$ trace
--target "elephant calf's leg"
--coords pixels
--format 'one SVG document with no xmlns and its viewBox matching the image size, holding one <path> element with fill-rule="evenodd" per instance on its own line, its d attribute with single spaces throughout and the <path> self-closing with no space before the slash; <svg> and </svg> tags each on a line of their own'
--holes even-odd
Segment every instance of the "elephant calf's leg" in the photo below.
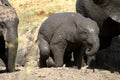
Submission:
<svg viewBox="0 0 120 80">
<path fill-rule="evenodd" d="M 49 57 L 46 61 L 47 67 L 55 67 L 55 63 L 52 57 L 50 55 Z"/>
<path fill-rule="evenodd" d="M 50 55 L 50 48 L 48 42 L 44 39 L 43 38 L 43 37 L 39 35 L 38 40 L 39 38 L 39 42 L 40 54 L 40 61 L 38 62 L 40 62 L 39 66 L 42 67 L 47 67 L 46 62 L 47 58 L 48 59 Z"/>
<path fill-rule="evenodd" d="M 78 49 L 74 51 L 73 58 L 74 56 L 74 63 L 75 67 L 77 67 L 79 69 L 84 66 L 85 66 L 86 61 L 84 60 L 86 60 L 85 49 L 86 49 L 84 45 L 81 45 L 79 49 L 78 47 Z"/>
<path fill-rule="evenodd" d="M 67 50 L 69 51 L 65 52 L 64 57 L 64 64 L 66 64 L 66 67 L 72 67 L 73 65 L 73 61 L 71 60 L 72 58 L 72 51 L 71 50 Z"/>
<path fill-rule="evenodd" d="M 76 50 L 75 52 L 74 50 L 74 56 L 73 54 L 74 58 L 74 66 L 78 68 L 79 70 L 83 65 L 83 55 L 84 54 L 80 53 L 80 50 Z"/>
<path fill-rule="evenodd" d="M 60 49 L 58 45 L 53 45 L 51 46 L 52 50 L 51 48 L 53 55 L 53 57 L 55 62 L 55 66 L 58 67 L 62 67 L 63 66 L 63 62 L 64 50 Z"/>
<path fill-rule="evenodd" d="M 53 54 L 53 56 L 55 63 L 56 67 L 62 67 L 63 65 L 63 63 L 64 53 L 67 45 L 65 44 L 67 43 L 66 40 L 62 39 L 62 36 L 61 35 L 57 35 L 55 34 L 52 39 L 50 45 L 51 50 Z"/>
</svg>

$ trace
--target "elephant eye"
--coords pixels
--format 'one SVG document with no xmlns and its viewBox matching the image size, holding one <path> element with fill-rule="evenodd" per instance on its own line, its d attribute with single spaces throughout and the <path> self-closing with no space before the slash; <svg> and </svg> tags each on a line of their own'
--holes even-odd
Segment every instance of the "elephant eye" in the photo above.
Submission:
<svg viewBox="0 0 120 80">
<path fill-rule="evenodd" d="M 79 33 L 82 35 L 82 36 L 87 34 L 87 31 L 83 31 Z"/>
<path fill-rule="evenodd" d="M 88 34 L 87 31 L 83 31 L 80 35 L 83 40 L 84 38 L 84 40 L 88 37 L 87 34 Z"/>
</svg>

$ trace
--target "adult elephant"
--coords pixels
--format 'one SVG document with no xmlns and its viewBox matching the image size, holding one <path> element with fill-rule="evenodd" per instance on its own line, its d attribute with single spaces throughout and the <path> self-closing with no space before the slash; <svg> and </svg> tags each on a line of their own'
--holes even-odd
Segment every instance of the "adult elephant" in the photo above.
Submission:
<svg viewBox="0 0 120 80">
<path fill-rule="evenodd" d="M 11 72 L 15 71 L 15 61 L 17 52 L 18 44 L 18 29 L 17 31 L 19 20 L 17 16 L 16 11 L 8 4 L 6 3 L 10 3 L 6 0 L 1 0 L 1 1 L 3 5 L 0 5 L 0 57 L 3 61 L 5 64 L 7 72 Z M 7 5 L 4 5 L 5 4 Z"/>
<path fill-rule="evenodd" d="M 100 49 L 101 49 L 105 48 L 109 46 L 113 37 L 119 35 L 120 33 L 120 23 L 119 25 L 120 19 L 120 1 L 118 0 L 77 0 L 76 5 L 76 10 L 77 12 L 82 14 L 83 16 L 88 17 L 92 19 L 97 22 L 98 25 L 100 29 L 100 35 L 99 33 L 100 41 Z"/>
<path fill-rule="evenodd" d="M 120 55 L 120 35 L 119 37 L 117 36 L 113 38 L 110 46 L 109 47 L 102 50 L 98 51 L 96 55 L 95 66 L 97 68 L 110 70 L 111 72 L 118 71 L 120 72 L 120 57 L 119 59 Z"/>
<path fill-rule="evenodd" d="M 74 66 L 81 68 L 81 65 L 82 57 L 84 54 L 84 52 L 87 56 L 91 56 L 95 55 L 95 54 L 99 47 L 99 40 L 98 36 L 99 32 L 99 27 L 98 29 L 97 23 L 92 20 L 88 18 L 86 18 L 81 15 L 77 13 L 67 12 L 69 13 L 58 13 L 51 16 L 46 20 L 45 21 L 41 26 L 38 35 L 38 43 L 40 50 L 40 67 L 53 66 L 57 67 L 61 67 L 64 63 L 66 64 L 70 62 L 71 56 L 72 51 L 74 54 Z M 48 60 L 50 59 L 52 63 L 52 65 L 49 63 L 47 62 L 51 62 Z M 52 59 L 54 60 L 51 60 Z M 48 65 L 49 64 L 51 65 Z"/>
</svg>

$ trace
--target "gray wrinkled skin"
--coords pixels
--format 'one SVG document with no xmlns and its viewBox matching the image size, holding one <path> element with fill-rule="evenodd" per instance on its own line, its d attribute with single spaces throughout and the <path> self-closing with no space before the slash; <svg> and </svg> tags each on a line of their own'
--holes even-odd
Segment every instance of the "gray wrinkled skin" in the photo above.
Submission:
<svg viewBox="0 0 120 80">
<path fill-rule="evenodd" d="M 55 67 L 59 67 L 63 66 L 64 62 L 66 64 L 70 63 L 71 55 L 72 51 L 74 54 L 74 65 L 78 67 L 79 68 L 81 68 L 82 57 L 85 53 L 87 56 L 91 56 L 95 55 L 95 54 L 99 47 L 99 40 L 98 36 L 99 32 L 99 29 L 96 23 L 97 22 L 95 22 L 88 18 L 86 18 L 81 15 L 77 13 L 67 12 L 69 13 L 65 12 L 67 13 L 58 13 L 51 16 L 46 20 L 43 23 L 40 28 L 38 35 L 38 43 L 40 50 L 40 67 L 45 67 L 50 65 L 51 66 Z M 51 57 L 53 58 L 49 58 L 50 57 Z M 52 60 L 50 59 L 54 59 Z M 50 62 L 51 61 L 51 64 Z"/>
<path fill-rule="evenodd" d="M 97 22 L 98 25 L 100 29 L 100 35 L 99 33 L 100 41 L 100 49 L 103 49 L 109 46 L 113 37 L 116 36 L 118 36 L 120 33 L 120 23 L 117 23 L 120 21 L 115 20 L 120 16 L 116 14 L 120 13 L 119 9 L 120 9 L 119 7 L 120 5 L 116 5 L 114 4 L 118 1 L 116 0 L 77 0 L 76 5 L 76 10 L 77 12 L 82 14 L 83 16 L 88 17 L 92 19 Z M 120 1 L 119 0 L 117 4 L 119 4 Z"/>
<path fill-rule="evenodd" d="M 119 59 L 120 55 L 120 37 L 114 37 L 112 40 L 112 42 L 110 46 L 110 47 L 107 48 L 102 50 L 98 51 L 96 55 L 96 67 L 98 68 L 105 69 L 109 70 L 113 72 L 116 71 L 120 72 L 120 57 Z"/>
<path fill-rule="evenodd" d="M 118 0 L 93 0 L 95 3 L 96 4 L 102 8 L 106 13 L 107 14 L 114 20 L 120 23 L 120 1 Z"/>
</svg>

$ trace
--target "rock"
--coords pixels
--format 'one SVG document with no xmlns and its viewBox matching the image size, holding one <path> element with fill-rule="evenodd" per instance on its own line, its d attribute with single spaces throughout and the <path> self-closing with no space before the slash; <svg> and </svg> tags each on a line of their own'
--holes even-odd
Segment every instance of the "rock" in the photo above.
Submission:
<svg viewBox="0 0 120 80">
<path fill-rule="evenodd" d="M 38 28 L 34 30 L 29 30 L 25 35 L 21 35 L 19 38 L 19 43 L 18 52 L 16 60 L 16 64 L 22 66 L 29 65 L 36 66 L 37 65 L 37 61 L 39 57 L 39 51 L 37 43 L 37 40 Z"/>
</svg>

